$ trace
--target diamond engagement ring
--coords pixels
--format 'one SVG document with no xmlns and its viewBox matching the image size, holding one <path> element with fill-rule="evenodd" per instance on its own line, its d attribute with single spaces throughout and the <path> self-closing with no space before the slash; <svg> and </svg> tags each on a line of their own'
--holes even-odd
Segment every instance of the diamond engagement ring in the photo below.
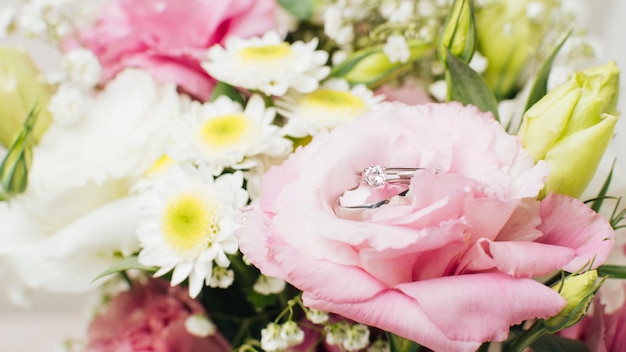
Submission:
<svg viewBox="0 0 626 352">
<path fill-rule="evenodd" d="M 387 168 L 376 164 L 357 172 L 357 174 L 362 182 L 374 188 L 381 187 L 387 183 L 395 183 L 408 184 L 416 171 L 421 170 L 425 168 L 397 168 L 399 167 Z"/>
</svg>

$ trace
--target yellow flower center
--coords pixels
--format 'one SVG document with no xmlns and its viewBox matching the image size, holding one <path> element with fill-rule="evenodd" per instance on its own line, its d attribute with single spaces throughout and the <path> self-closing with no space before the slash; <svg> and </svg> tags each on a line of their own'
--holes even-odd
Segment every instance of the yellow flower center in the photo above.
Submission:
<svg viewBox="0 0 626 352">
<path fill-rule="evenodd" d="M 341 91 L 326 89 L 319 89 L 305 96 L 301 101 L 303 108 L 320 109 L 327 111 L 328 115 L 324 114 L 318 115 L 323 118 L 325 117 L 335 119 L 339 118 L 342 120 L 350 120 L 354 117 L 368 110 L 367 106 L 362 99 L 347 91 Z"/>
<path fill-rule="evenodd" d="M 239 144 L 247 139 L 253 127 L 249 118 L 242 114 L 230 114 L 209 119 L 201 126 L 201 137 L 204 143 L 213 148 L 219 149 L 231 147 Z"/>
<path fill-rule="evenodd" d="M 239 51 L 238 54 L 241 59 L 246 62 L 257 61 L 263 61 L 267 62 L 274 61 L 278 61 L 283 59 L 287 57 L 291 54 L 291 47 L 286 43 L 282 43 L 276 45 L 256 46 L 245 48 Z"/>
<path fill-rule="evenodd" d="M 177 195 L 169 200 L 162 214 L 162 229 L 164 238 L 167 244 L 175 251 L 181 255 L 187 257 L 195 257 L 203 250 L 211 246 L 213 241 L 219 232 L 219 227 L 217 221 L 216 206 L 207 202 L 198 194 L 192 192 L 188 192 Z"/>
</svg>

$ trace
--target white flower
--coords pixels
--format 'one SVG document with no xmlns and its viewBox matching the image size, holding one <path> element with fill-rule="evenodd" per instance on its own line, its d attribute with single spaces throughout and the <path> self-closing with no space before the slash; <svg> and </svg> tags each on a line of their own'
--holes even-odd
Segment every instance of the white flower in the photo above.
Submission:
<svg viewBox="0 0 626 352">
<path fill-rule="evenodd" d="M 380 8 L 380 12 L 382 16 L 392 23 L 408 23 L 413 15 L 414 11 L 414 5 L 413 1 L 407 0 L 403 0 L 398 2 L 393 2 L 389 1 L 382 4 Z M 421 0 L 418 4 L 422 2 Z"/>
<path fill-rule="evenodd" d="M 47 107 L 55 122 L 62 126 L 70 126 L 75 124 L 85 116 L 90 98 L 84 94 L 82 90 L 74 86 L 67 84 L 63 84 L 51 98 Z"/>
<path fill-rule="evenodd" d="M 102 283 L 93 279 L 119 261 L 115 254 L 129 255 L 139 250 L 139 242 L 136 235 L 138 214 L 137 198 L 128 194 L 129 181 L 142 174 L 163 154 L 164 125 L 172 114 L 178 114 L 178 96 L 174 85 L 158 85 L 147 73 L 136 70 L 126 70 L 118 74 L 105 88 L 89 101 L 85 117 L 70 126 L 61 126 L 53 122 L 34 149 L 27 191 L 14 199 L 10 206 L 0 210 L 0 254 L 6 255 L 8 266 L 28 287 L 67 292 L 84 291 L 98 286 Z"/>
<path fill-rule="evenodd" d="M 286 321 L 281 327 L 280 335 L 282 339 L 286 341 L 289 346 L 297 345 L 303 342 L 305 336 L 304 331 L 300 328 L 296 322 L 292 321 Z"/>
<path fill-rule="evenodd" d="M 59 38 L 68 34 L 71 30 L 71 26 L 69 22 L 68 7 L 72 5 L 72 0 L 34 0 L 23 7 L 18 20 L 18 25 L 28 35 L 39 37 L 46 39 L 50 36 Z"/>
<path fill-rule="evenodd" d="M 87 49 L 79 48 L 71 51 L 64 55 L 62 62 L 63 66 L 68 73 L 71 80 L 78 83 L 82 84 L 86 87 L 92 87 L 97 84 L 100 80 L 102 72 L 102 68 L 97 58 L 93 52 Z"/>
<path fill-rule="evenodd" d="M 447 96 L 447 84 L 445 80 L 440 80 L 432 83 L 428 86 L 428 90 L 431 95 L 438 101 L 445 101 Z"/>
<path fill-rule="evenodd" d="M 276 351 L 280 351 L 285 349 L 290 345 L 281 335 L 281 325 L 274 323 L 269 323 L 266 328 L 261 330 L 261 348 L 265 351 L 271 352 Z"/>
<path fill-rule="evenodd" d="M 11 7 L 7 7 L 0 9 L 0 39 L 5 38 L 6 38 L 8 34 L 8 30 L 12 23 L 13 19 L 15 15 L 15 9 Z"/>
<path fill-rule="evenodd" d="M 342 344 L 344 340 L 345 340 L 347 336 L 347 332 L 350 327 L 346 322 L 342 321 L 324 326 L 324 330 L 326 334 L 325 341 L 330 345 L 335 345 Z"/>
<path fill-rule="evenodd" d="M 210 321 L 206 315 L 202 314 L 195 314 L 190 316 L 185 320 L 184 324 L 187 332 L 192 335 L 203 338 L 216 334 L 217 329 L 214 323 Z"/>
<path fill-rule="evenodd" d="M 269 277 L 264 275 L 260 275 L 257 280 L 253 286 L 253 290 L 261 294 L 265 295 L 276 294 L 281 292 L 285 289 L 286 285 L 285 281 L 279 278 Z"/>
<path fill-rule="evenodd" d="M 214 261 L 218 266 L 227 267 L 230 262 L 225 254 L 234 254 L 238 248 L 233 232 L 240 226 L 240 208 L 247 204 L 247 192 L 242 188 L 243 178 L 241 172 L 220 176 L 214 180 L 212 175 L 202 167 L 196 168 L 186 165 L 173 167 L 160 179 L 155 180 L 153 186 L 142 195 L 142 217 L 139 224 L 138 235 L 142 248 L 139 254 L 139 262 L 144 265 L 160 267 L 154 276 L 161 276 L 173 270 L 171 281 L 172 285 L 177 285 L 189 278 L 189 295 L 196 298 L 204 285 L 210 283 Z"/>
<path fill-rule="evenodd" d="M 174 142 L 169 152 L 174 159 L 205 165 L 215 175 L 219 175 L 225 168 L 246 169 L 257 165 L 256 157 L 269 156 L 275 157 L 287 155 L 291 150 L 291 142 L 283 137 L 279 127 L 272 124 L 276 111 L 272 108 L 265 108 L 263 100 L 259 95 L 253 95 L 249 100 L 244 111 L 239 103 L 233 101 L 225 96 L 220 96 L 215 102 L 202 104 L 194 102 L 191 107 L 190 116 L 172 130 Z"/>
<path fill-rule="evenodd" d="M 482 55 L 477 51 L 475 51 L 469 63 L 470 68 L 471 68 L 478 73 L 484 73 L 484 72 L 487 68 L 488 64 L 488 60 Z"/>
<path fill-rule="evenodd" d="M 224 47 L 217 45 L 210 48 L 207 53 L 208 61 L 201 65 L 210 75 L 219 80 L 240 87 L 253 90 L 259 90 L 268 95 L 280 96 L 286 93 L 289 87 L 303 93 L 310 92 L 317 88 L 319 81 L 327 76 L 330 71 L 330 67 L 324 66 L 328 58 L 328 53 L 316 49 L 319 40 L 314 39 L 306 43 L 299 41 L 290 44 L 282 40 L 276 32 L 270 31 L 263 36 L 246 39 L 235 37 L 229 37 Z"/>
<path fill-rule="evenodd" d="M 288 135 L 296 137 L 303 137 L 309 135 L 314 135 L 323 130 L 329 130 L 341 125 L 352 122 L 354 118 L 374 108 L 384 97 L 375 95 L 364 85 L 360 84 L 350 88 L 349 84 L 344 79 L 330 79 L 314 92 L 307 94 L 290 93 L 276 101 L 278 111 L 289 119 L 283 130 Z"/>
<path fill-rule="evenodd" d="M 330 315 L 326 312 L 310 308 L 306 310 L 306 318 L 315 324 L 322 324 L 328 321 Z"/>
<path fill-rule="evenodd" d="M 212 275 L 208 285 L 213 288 L 227 288 L 231 286 L 234 281 L 234 273 L 232 270 L 219 266 L 213 268 Z"/>
<path fill-rule="evenodd" d="M 390 35 L 387 39 L 386 43 L 383 48 L 383 51 L 387 56 L 392 63 L 397 62 L 404 63 L 408 60 L 410 56 L 410 52 L 404 36 L 400 35 Z"/>
<path fill-rule="evenodd" d="M 345 350 L 350 351 L 354 351 L 363 349 L 369 345 L 369 337 L 370 333 L 369 329 L 366 325 L 360 324 L 356 324 L 347 329 L 345 338 L 342 343 Z"/>
</svg>

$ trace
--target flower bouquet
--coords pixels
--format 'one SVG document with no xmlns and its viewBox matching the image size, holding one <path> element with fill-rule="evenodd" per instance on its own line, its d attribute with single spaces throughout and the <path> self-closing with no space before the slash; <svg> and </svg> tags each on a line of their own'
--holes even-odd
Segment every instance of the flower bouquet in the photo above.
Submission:
<svg viewBox="0 0 626 352">
<path fill-rule="evenodd" d="M 626 277 L 625 267 L 605 264 L 625 213 L 608 191 L 612 174 L 590 200 L 582 198 L 612 137 L 618 114 L 616 110 L 619 71 L 614 63 L 587 67 L 593 52 L 584 32 L 570 27 L 574 15 L 557 1 L 384 0 L 115 0 L 107 1 L 35 0 L 0 12 L 0 34 L 20 33 L 50 43 L 61 52 L 59 71 L 40 73 L 27 53 L 10 47 L 0 49 L 0 143 L 3 147 L 0 168 L 0 260 L 24 288 L 62 292 L 96 291 L 100 294 L 85 340 L 67 342 L 67 350 L 108 351 L 484 351 L 617 350 L 626 310 L 606 311 L 598 293 L 605 282 Z"/>
</svg>

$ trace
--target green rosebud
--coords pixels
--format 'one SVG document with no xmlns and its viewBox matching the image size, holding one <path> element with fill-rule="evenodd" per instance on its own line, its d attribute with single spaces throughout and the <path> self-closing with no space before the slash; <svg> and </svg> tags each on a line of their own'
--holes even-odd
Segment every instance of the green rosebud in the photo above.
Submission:
<svg viewBox="0 0 626 352">
<path fill-rule="evenodd" d="M 447 61 L 446 56 L 446 51 L 450 51 L 451 54 L 457 57 L 466 63 L 469 63 L 474 53 L 476 46 L 476 28 L 474 16 L 474 7 L 473 0 L 455 0 L 452 5 L 445 25 L 439 41 L 439 55 L 440 61 L 444 63 Z"/>
<path fill-rule="evenodd" d="M 33 132 L 36 142 L 47 128 L 51 121 L 51 116 L 46 108 L 53 89 L 43 81 L 39 71 L 30 57 L 25 51 L 19 49 L 4 47 L 0 47 L 0 144 L 7 148 L 21 129 L 27 116 L 36 106 L 39 112 L 38 120 Z"/>
<path fill-rule="evenodd" d="M 604 281 L 604 278 L 597 284 L 598 275 L 596 270 L 591 270 L 582 274 L 576 275 L 571 275 L 565 278 L 564 281 L 559 282 L 552 287 L 555 290 L 566 300 L 566 305 L 558 314 L 544 321 L 544 326 L 549 333 L 554 333 L 568 327 L 573 325 L 583 318 L 594 296 Z"/>
<path fill-rule="evenodd" d="M 549 92 L 526 112 L 519 132 L 524 148 L 537 160 L 545 159 L 551 169 L 542 194 L 553 192 L 579 197 L 590 182 L 611 139 L 617 119 L 616 105 L 619 76 L 619 70 L 613 61 L 606 65 L 577 72 L 569 81 Z"/>
<path fill-rule="evenodd" d="M 488 59 L 488 66 L 483 75 L 499 101 L 514 94 L 521 74 L 541 43 L 550 24 L 550 16 L 552 9 L 559 6 L 558 1 L 552 0 L 501 0 L 489 4 L 476 13 L 477 39 L 477 46 L 480 53 Z"/>
<path fill-rule="evenodd" d="M 404 62 L 392 62 L 384 51 L 382 45 L 357 51 L 348 56 L 343 62 L 333 68 L 331 76 L 343 78 L 347 80 L 350 84 L 365 84 L 372 88 L 382 85 L 385 81 L 393 78 L 407 69 L 418 59 L 423 57 L 430 52 L 434 50 L 434 44 L 417 40 L 412 40 L 407 42 L 407 46 L 409 51 L 409 58 Z"/>
<path fill-rule="evenodd" d="M 38 112 L 32 109 L 26 118 L 24 124 L 14 139 L 5 157 L 0 164 L 0 201 L 9 199 L 25 191 L 28 183 L 28 174 L 32 161 L 33 133 L 32 133 L 38 117 Z"/>
</svg>

